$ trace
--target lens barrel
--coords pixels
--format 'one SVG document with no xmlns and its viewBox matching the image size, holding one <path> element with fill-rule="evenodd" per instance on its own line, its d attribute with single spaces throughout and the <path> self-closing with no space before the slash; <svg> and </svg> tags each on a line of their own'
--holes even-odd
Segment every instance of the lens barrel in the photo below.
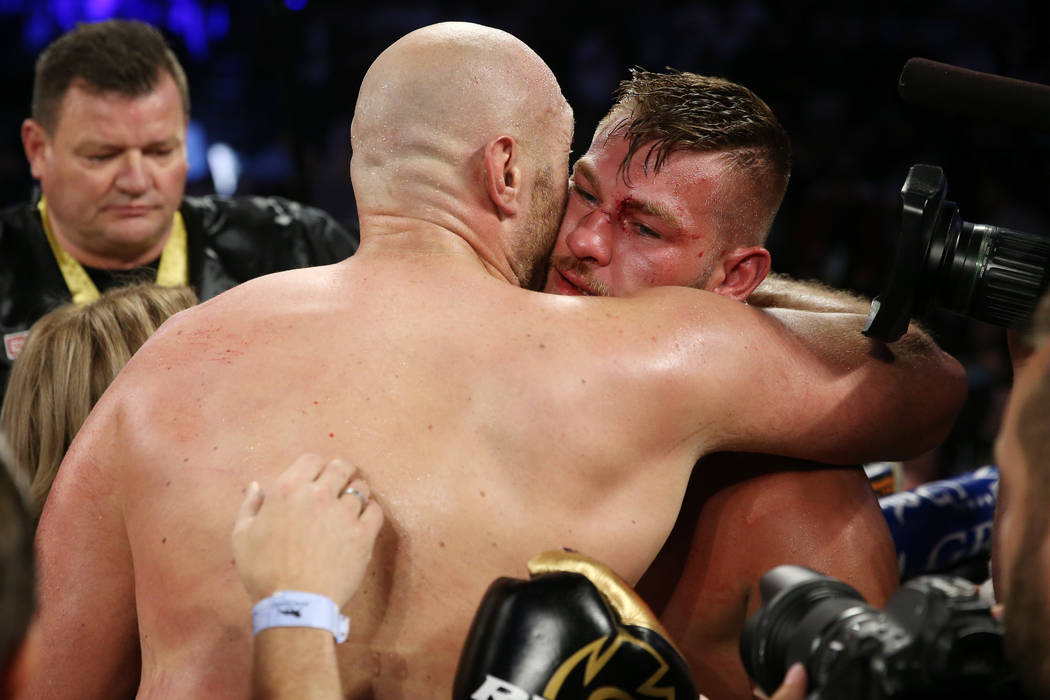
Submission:
<svg viewBox="0 0 1050 700">
<path fill-rule="evenodd" d="M 947 184 L 940 167 L 920 164 L 912 166 L 902 190 L 902 222 L 895 259 L 885 291 L 873 301 L 864 334 L 891 343 L 905 332 L 910 317 L 935 306 L 999 326 L 1019 328 L 1025 325 L 1050 282 L 1050 239 L 1044 236 L 962 220 L 954 202 L 945 200 Z"/>
<path fill-rule="evenodd" d="M 740 654 L 748 674 L 770 695 L 778 688 L 788 667 L 796 661 L 809 662 L 810 642 L 821 638 L 825 629 L 837 621 L 871 609 L 857 591 L 849 585 L 801 567 L 785 565 L 775 568 L 763 576 L 760 582 L 760 590 L 763 603 L 762 609 L 746 621 L 740 640 Z"/>
<path fill-rule="evenodd" d="M 957 214 L 948 235 L 958 237 L 954 255 L 945 261 L 946 275 L 943 285 L 939 285 L 938 302 L 946 309 L 999 326 L 1016 327 L 1024 324 L 1030 317 L 1040 297 L 1047 286 L 1050 257 L 1050 239 L 1006 228 L 960 221 Z"/>
</svg>

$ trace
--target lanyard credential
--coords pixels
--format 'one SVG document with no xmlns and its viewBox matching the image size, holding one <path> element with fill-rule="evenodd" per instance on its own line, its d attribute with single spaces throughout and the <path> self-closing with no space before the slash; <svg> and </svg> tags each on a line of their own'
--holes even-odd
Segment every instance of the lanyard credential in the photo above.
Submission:
<svg viewBox="0 0 1050 700">
<path fill-rule="evenodd" d="M 44 231 L 73 301 L 77 304 L 87 304 L 99 298 L 99 291 L 82 265 L 59 244 L 52 231 L 46 213 L 46 199 L 42 196 L 37 206 L 42 219 Z M 163 249 L 159 262 L 156 280 L 157 285 L 168 287 L 188 285 L 188 272 L 187 237 L 184 222 L 180 212 L 176 211 L 174 215 L 171 234 Z"/>
</svg>

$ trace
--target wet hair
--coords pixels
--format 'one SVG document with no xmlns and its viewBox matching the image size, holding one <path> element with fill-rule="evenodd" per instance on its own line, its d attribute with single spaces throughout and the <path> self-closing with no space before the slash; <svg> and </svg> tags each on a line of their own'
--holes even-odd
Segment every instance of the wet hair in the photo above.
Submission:
<svg viewBox="0 0 1050 700">
<path fill-rule="evenodd" d="M 636 153 L 644 146 L 650 146 L 643 161 L 644 167 L 658 171 L 669 156 L 678 151 L 714 152 L 721 151 L 732 152 L 734 161 L 745 167 L 765 166 L 786 182 L 791 169 L 791 147 L 788 135 L 766 103 L 746 87 L 721 78 L 676 71 L 656 73 L 633 68 L 630 79 L 621 82 L 616 92 L 617 100 L 602 124 L 617 116 L 623 116 L 622 134 L 629 142 L 628 152 L 621 167 L 625 168 Z"/>
<path fill-rule="evenodd" d="M 10 663 L 13 655 L 25 636 L 36 608 L 33 542 L 35 527 L 30 511 L 24 475 L 18 469 L 1 432 L 0 435 L 0 678 Z"/>
<path fill-rule="evenodd" d="M 75 84 L 95 93 L 115 93 L 129 97 L 142 97 L 152 92 L 157 86 L 163 73 L 170 74 L 178 89 L 182 100 L 184 118 L 189 119 L 190 103 L 188 83 L 183 69 L 159 31 L 151 25 L 137 21 L 116 19 L 96 23 L 78 24 L 76 28 L 58 38 L 41 53 L 36 62 L 31 109 L 31 117 L 50 134 L 57 125 L 62 101 L 69 88 Z"/>
<path fill-rule="evenodd" d="M 744 175 L 751 183 L 756 196 L 768 211 L 762 226 L 768 227 L 784 196 L 791 171 L 791 145 L 787 133 L 767 104 L 746 87 L 722 78 L 672 70 L 660 74 L 633 67 L 630 79 L 621 82 L 615 93 L 618 100 L 599 124 L 598 131 L 612 125 L 611 134 L 616 134 L 628 141 L 628 151 L 618 171 L 626 180 L 629 166 L 635 155 L 644 151 L 643 172 L 658 172 L 671 155 L 678 152 L 723 153 L 731 167 Z"/>
<path fill-rule="evenodd" d="M 23 349 L 13 364 L 0 415 L 0 425 L 6 434 L 14 454 L 29 480 L 31 502 L 38 516 L 66 451 L 94 405 L 125 364 L 146 340 L 169 316 L 196 303 L 196 297 L 189 287 L 161 287 L 154 284 L 136 284 L 109 290 L 87 305 L 66 304 L 46 314 L 33 324 Z"/>
</svg>

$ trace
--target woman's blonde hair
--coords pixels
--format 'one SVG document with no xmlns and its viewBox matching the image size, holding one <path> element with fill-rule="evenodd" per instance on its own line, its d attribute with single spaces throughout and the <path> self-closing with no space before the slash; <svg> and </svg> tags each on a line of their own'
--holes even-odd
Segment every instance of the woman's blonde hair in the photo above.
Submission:
<svg viewBox="0 0 1050 700">
<path fill-rule="evenodd" d="M 29 476 L 31 501 L 39 514 L 64 455 L 89 412 L 121 369 L 144 342 L 171 315 L 196 304 L 196 295 L 187 287 L 161 287 L 154 284 L 135 284 L 108 290 L 97 300 L 85 305 L 66 304 L 41 317 L 31 328 L 23 349 L 13 364 L 0 415 L 0 424 L 14 453 L 15 460 Z"/>
</svg>

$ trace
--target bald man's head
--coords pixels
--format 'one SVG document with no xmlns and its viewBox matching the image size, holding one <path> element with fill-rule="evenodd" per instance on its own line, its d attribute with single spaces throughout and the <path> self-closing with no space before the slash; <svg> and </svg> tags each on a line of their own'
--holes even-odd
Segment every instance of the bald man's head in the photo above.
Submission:
<svg viewBox="0 0 1050 700">
<path fill-rule="evenodd" d="M 351 129 L 351 175 L 364 230 L 365 219 L 372 213 L 394 212 L 445 225 L 450 218 L 476 228 L 478 213 L 500 223 L 516 214 L 501 210 L 501 205 L 486 188 L 486 149 L 502 138 L 513 152 L 511 165 L 522 178 L 515 191 L 527 210 L 520 219 L 532 218 L 530 225 L 548 229 L 546 218 L 560 216 L 572 131 L 572 114 L 548 65 L 524 43 L 504 31 L 469 23 L 445 22 L 413 31 L 394 43 L 375 60 L 362 81 Z M 539 247 L 533 239 L 528 245 L 549 250 L 547 229 L 542 231 Z M 521 241 L 509 242 L 515 249 Z"/>
<path fill-rule="evenodd" d="M 499 132 L 527 138 L 557 117 L 566 105 L 555 77 L 540 57 L 521 41 L 501 30 L 463 22 L 447 22 L 425 27 L 407 34 L 384 51 L 371 66 L 362 82 L 352 127 L 352 144 L 355 154 L 381 154 L 402 147 L 412 147 L 414 140 L 431 132 L 438 132 L 461 147 L 484 142 Z"/>
</svg>

